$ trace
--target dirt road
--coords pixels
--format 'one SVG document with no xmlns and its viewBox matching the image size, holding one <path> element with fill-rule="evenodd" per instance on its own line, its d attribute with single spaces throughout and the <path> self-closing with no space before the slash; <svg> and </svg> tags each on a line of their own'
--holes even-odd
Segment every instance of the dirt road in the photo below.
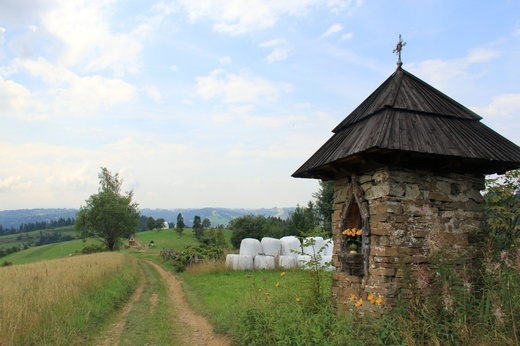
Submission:
<svg viewBox="0 0 520 346">
<path fill-rule="evenodd" d="M 187 302 L 184 295 L 180 281 L 170 272 L 165 270 L 158 265 L 146 259 L 145 264 L 152 267 L 157 272 L 167 288 L 166 298 L 169 312 L 171 314 L 170 319 L 176 321 L 171 326 L 171 333 L 174 344 L 181 345 L 227 346 L 232 344 L 230 339 L 222 335 L 215 334 L 211 325 L 205 318 L 193 310 Z M 113 322 L 110 328 L 93 344 L 107 346 L 119 345 L 129 316 L 137 302 L 142 299 L 143 292 L 150 289 L 147 285 L 147 280 L 142 279 L 140 285 L 129 300 L 127 304 L 120 312 L 115 322 Z M 161 292 L 148 292 L 149 300 L 147 303 L 149 307 L 149 313 L 153 314 L 160 298 Z M 140 344 L 137 340 L 135 344 Z"/>
</svg>

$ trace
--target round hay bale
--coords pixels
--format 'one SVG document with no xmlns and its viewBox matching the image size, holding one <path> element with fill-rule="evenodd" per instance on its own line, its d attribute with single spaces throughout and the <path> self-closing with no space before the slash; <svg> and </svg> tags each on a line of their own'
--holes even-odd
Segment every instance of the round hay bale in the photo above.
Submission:
<svg viewBox="0 0 520 346">
<path fill-rule="evenodd" d="M 275 256 L 279 256 L 280 255 L 281 247 L 281 243 L 280 239 L 277 239 L 268 237 L 264 237 L 261 241 L 262 251 L 265 255 Z"/>
<path fill-rule="evenodd" d="M 281 255 L 284 256 L 288 256 L 292 257 L 297 258 L 300 253 L 301 255 L 301 245 L 300 241 L 297 237 L 293 236 L 285 236 L 287 237 L 283 237 L 280 239 L 281 245 Z"/>
<path fill-rule="evenodd" d="M 316 255 L 318 254 L 320 250 L 324 247 L 324 241 L 322 237 L 307 237 L 304 242 L 303 244 L 314 242 L 314 245 L 311 245 L 303 246 L 302 250 L 304 254 L 311 255 L 311 256 Z"/>
<path fill-rule="evenodd" d="M 262 270 L 263 269 L 275 269 L 275 256 L 257 255 L 254 259 L 254 268 Z"/>
<path fill-rule="evenodd" d="M 324 245 L 323 256 L 332 256 L 333 252 L 333 248 L 334 244 L 333 240 L 330 238 L 325 240 L 324 241 Z"/>
<path fill-rule="evenodd" d="M 257 254 L 262 253 L 262 247 L 260 242 L 258 239 L 250 238 L 246 238 L 241 241 L 240 250 L 240 255 L 246 255 L 251 256 L 253 259 Z"/>
<path fill-rule="evenodd" d="M 247 255 L 239 255 L 237 269 L 240 270 L 250 270 L 254 269 L 254 264 L 253 266 L 254 259 L 253 261 L 254 257 Z"/>
<path fill-rule="evenodd" d="M 301 267 L 305 269 L 309 268 L 309 266 L 308 265 L 312 258 L 312 256 L 305 254 L 301 255 L 298 255 L 297 259 L 298 267 Z"/>
<path fill-rule="evenodd" d="M 238 268 L 239 255 L 237 254 L 228 254 L 226 257 L 226 267 L 233 270 L 237 270 Z"/>
<path fill-rule="evenodd" d="M 287 256 L 281 255 L 279 258 L 279 267 L 283 269 L 289 269 L 296 268 L 298 265 L 297 257 L 291 256 Z"/>
</svg>

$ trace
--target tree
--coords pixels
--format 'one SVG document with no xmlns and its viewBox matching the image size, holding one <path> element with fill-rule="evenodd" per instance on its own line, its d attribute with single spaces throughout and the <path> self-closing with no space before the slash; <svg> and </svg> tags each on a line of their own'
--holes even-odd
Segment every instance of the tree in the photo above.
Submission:
<svg viewBox="0 0 520 346">
<path fill-rule="evenodd" d="M 202 222 L 202 227 L 205 229 L 209 229 L 211 227 L 211 223 L 209 219 L 208 218 L 204 218 Z"/>
<path fill-rule="evenodd" d="M 118 174 L 112 175 L 110 171 L 103 166 L 98 176 L 100 180 L 99 184 L 98 193 L 90 196 L 86 201 L 86 205 L 80 207 L 74 227 L 80 234 L 82 238 L 89 237 L 98 239 L 104 243 L 110 251 L 117 250 L 121 242 L 121 238 L 130 236 L 135 232 L 139 223 L 140 214 L 138 210 L 138 204 L 132 201 L 133 195 L 133 191 L 129 191 L 124 194 L 121 193 L 121 186 L 123 181 Z"/>
<path fill-rule="evenodd" d="M 204 228 L 203 228 L 200 216 L 196 215 L 194 217 L 193 224 L 192 228 L 196 238 L 197 238 L 200 242 L 204 235 Z"/>
<path fill-rule="evenodd" d="M 181 213 L 179 213 L 177 217 L 176 231 L 179 237 L 182 235 L 184 227 L 185 227 L 184 221 L 183 217 Z"/>
<path fill-rule="evenodd" d="M 325 181 L 321 180 L 319 183 L 320 187 L 318 191 L 312 195 L 316 199 L 315 208 L 317 216 L 323 230 L 332 234 L 332 221 L 334 186 L 334 181 Z"/>
<path fill-rule="evenodd" d="M 310 200 L 307 207 L 300 207 L 298 204 L 296 208 L 290 215 L 288 219 L 288 229 L 294 234 L 299 236 L 303 236 L 309 234 L 318 225 L 317 218 L 315 214 L 315 209 L 313 204 Z"/>
<path fill-rule="evenodd" d="M 497 241 L 500 248 L 504 249 L 520 245 L 520 183 L 520 170 L 511 170 L 501 177 L 486 179 L 486 192 L 484 195 L 486 218 L 486 223 L 488 230 L 493 238 Z"/>
<path fill-rule="evenodd" d="M 260 240 L 266 236 L 270 236 L 269 229 L 269 221 L 265 216 L 261 215 L 247 215 L 240 217 L 236 218 L 230 221 L 229 227 L 233 232 L 230 240 L 232 244 L 235 248 L 239 248 L 241 243 L 242 239 L 247 238 L 254 238 Z"/>
<path fill-rule="evenodd" d="M 156 228 L 156 220 L 152 217 L 150 216 L 147 221 L 147 228 L 148 230 L 152 230 Z"/>
</svg>

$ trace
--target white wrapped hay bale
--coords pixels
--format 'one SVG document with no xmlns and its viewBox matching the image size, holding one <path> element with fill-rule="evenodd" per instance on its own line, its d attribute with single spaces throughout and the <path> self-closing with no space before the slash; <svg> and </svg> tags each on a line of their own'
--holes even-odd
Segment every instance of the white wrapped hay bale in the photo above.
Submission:
<svg viewBox="0 0 520 346">
<path fill-rule="evenodd" d="M 334 244 L 332 239 L 330 238 L 325 240 L 324 241 L 324 250 L 322 254 L 324 256 L 332 256 L 333 252 L 333 248 Z"/>
<path fill-rule="evenodd" d="M 241 241 L 240 250 L 240 255 L 245 255 L 250 256 L 253 258 L 258 254 L 263 252 L 261 244 L 259 240 L 252 238 L 246 238 Z"/>
<path fill-rule="evenodd" d="M 265 255 L 275 256 L 279 256 L 280 255 L 281 247 L 281 243 L 280 239 L 277 239 L 268 237 L 264 237 L 261 241 L 262 251 Z"/>
<path fill-rule="evenodd" d="M 254 269 L 275 269 L 275 258 L 274 256 L 262 255 L 256 255 L 254 259 Z"/>
<path fill-rule="evenodd" d="M 318 254 L 320 250 L 324 247 L 324 241 L 322 237 L 306 237 L 304 241 L 302 250 L 304 254 L 311 255 L 311 256 L 316 255 Z M 309 245 L 305 246 L 305 244 L 309 244 L 312 243 L 315 245 Z"/>
<path fill-rule="evenodd" d="M 300 253 L 301 255 L 301 245 L 300 241 L 297 237 L 293 236 L 285 236 L 287 237 L 283 237 L 280 239 L 281 245 L 281 255 L 284 256 L 288 256 L 292 257 L 297 258 Z"/>
<path fill-rule="evenodd" d="M 290 269 L 295 268 L 298 266 L 298 262 L 297 257 L 292 256 L 288 256 L 280 255 L 279 258 L 278 263 L 280 268 L 285 269 Z"/>
<path fill-rule="evenodd" d="M 237 269 L 240 270 L 253 270 L 254 268 L 254 258 L 253 256 L 245 255 L 239 255 Z"/>
<path fill-rule="evenodd" d="M 297 261 L 298 267 L 301 267 L 305 269 L 310 267 L 308 265 L 312 258 L 312 256 L 305 254 L 301 255 L 298 255 L 297 257 Z"/>
<path fill-rule="evenodd" d="M 332 271 L 336 269 L 335 268 L 332 264 L 332 255 L 328 256 L 324 256 L 326 255 L 320 257 L 320 267 L 328 271 Z"/>
<path fill-rule="evenodd" d="M 226 267 L 233 270 L 237 270 L 238 268 L 239 255 L 237 254 L 228 254 L 226 257 Z"/>
</svg>

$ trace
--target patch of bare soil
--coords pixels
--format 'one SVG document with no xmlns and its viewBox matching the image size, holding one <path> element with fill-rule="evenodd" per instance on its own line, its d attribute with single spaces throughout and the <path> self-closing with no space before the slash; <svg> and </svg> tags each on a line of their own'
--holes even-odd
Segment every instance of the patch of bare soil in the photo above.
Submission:
<svg viewBox="0 0 520 346">
<path fill-rule="evenodd" d="M 196 346 L 200 345 L 221 346 L 226 346 L 231 345 L 231 341 L 225 336 L 214 333 L 212 325 L 207 320 L 192 309 L 187 302 L 180 282 L 172 273 L 165 270 L 153 262 L 149 261 L 149 262 L 157 271 L 166 283 L 168 288 L 168 295 L 172 305 L 174 306 L 181 322 L 190 332 L 186 333 L 188 340 L 186 340 L 187 344 Z"/>
</svg>

